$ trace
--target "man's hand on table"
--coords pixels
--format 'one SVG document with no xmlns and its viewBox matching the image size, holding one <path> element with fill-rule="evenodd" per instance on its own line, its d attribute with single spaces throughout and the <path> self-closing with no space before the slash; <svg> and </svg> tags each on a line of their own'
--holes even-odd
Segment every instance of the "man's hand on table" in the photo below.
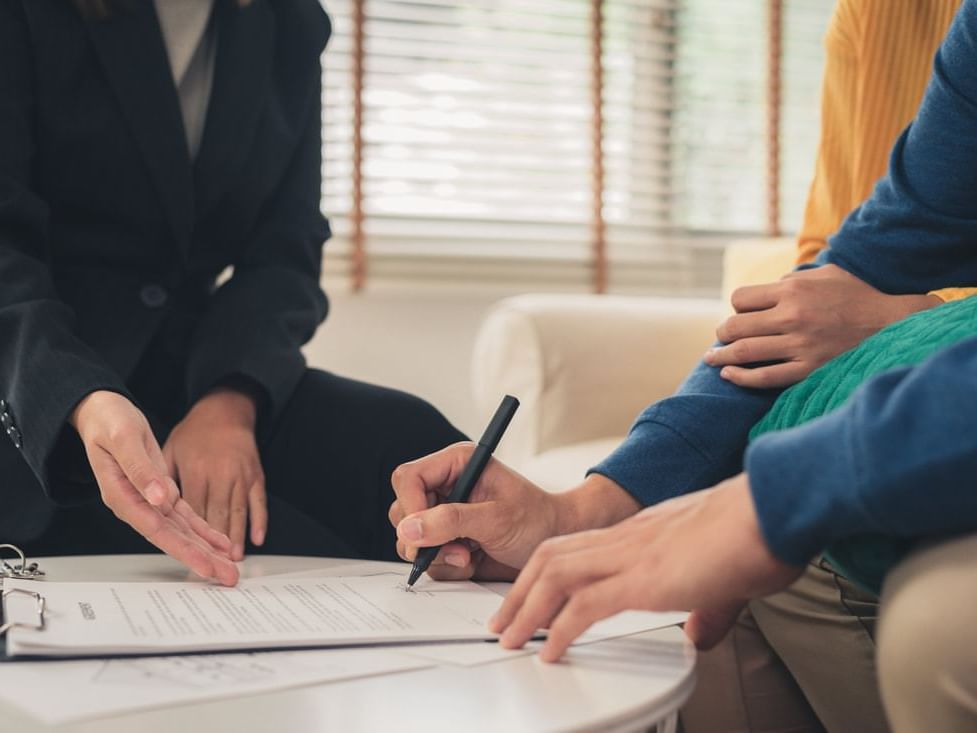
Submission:
<svg viewBox="0 0 977 733">
<path fill-rule="evenodd" d="M 785 387 L 800 381 L 829 360 L 854 347 L 879 330 L 914 313 L 941 304 L 941 299 L 930 295 L 886 295 L 834 264 L 813 269 L 793 272 L 777 282 L 740 288 L 733 292 L 730 303 L 737 312 L 718 327 L 716 338 L 725 345 L 707 351 L 703 361 L 712 366 L 722 367 L 721 377 L 740 386 L 751 388 L 772 388 Z M 750 368 L 747 364 L 765 364 Z"/>
<path fill-rule="evenodd" d="M 70 422 L 79 433 L 98 484 L 103 502 L 113 513 L 162 551 L 183 563 L 200 576 L 214 579 L 225 585 L 235 585 L 239 576 L 238 569 L 229 558 L 230 542 L 226 536 L 208 525 L 180 495 L 178 488 L 169 473 L 160 448 L 145 417 L 126 397 L 111 391 L 96 391 L 83 398 L 71 413 Z"/>
<path fill-rule="evenodd" d="M 445 545 L 428 571 L 433 578 L 444 580 L 453 579 L 512 580 L 536 547 L 547 538 L 589 527 L 606 526 L 634 513 L 639 507 L 632 497 L 603 476 L 592 476 L 575 490 L 557 494 L 544 491 L 493 458 L 466 504 L 445 504 L 440 502 L 450 491 L 473 449 L 472 443 L 452 445 L 434 454 L 398 467 L 391 478 L 396 497 L 389 511 L 389 519 L 397 529 L 397 550 L 402 558 L 412 562 L 420 547 Z"/>
<path fill-rule="evenodd" d="M 210 526 L 231 538 L 231 559 L 240 560 L 244 555 L 244 543 L 249 520 L 251 542 L 256 545 L 262 545 L 267 532 L 268 517 L 264 478 L 255 436 L 255 406 L 252 398 L 231 388 L 217 388 L 201 398 L 171 433 L 163 448 L 163 456 L 179 484 L 184 498 L 199 515 L 205 517 Z"/>
<path fill-rule="evenodd" d="M 545 661 L 558 660 L 573 641 L 595 622 L 625 610 L 693 610 L 685 631 L 701 649 L 714 645 L 727 633 L 746 601 L 784 588 L 796 579 L 803 569 L 786 564 L 772 555 L 762 537 L 745 473 L 715 487 L 664 502 L 608 528 L 583 532 L 543 542 L 526 565 L 489 626 L 492 631 L 501 634 L 501 643 L 508 648 L 520 648 L 540 629 L 549 628 L 549 636 L 540 654 Z"/>
</svg>

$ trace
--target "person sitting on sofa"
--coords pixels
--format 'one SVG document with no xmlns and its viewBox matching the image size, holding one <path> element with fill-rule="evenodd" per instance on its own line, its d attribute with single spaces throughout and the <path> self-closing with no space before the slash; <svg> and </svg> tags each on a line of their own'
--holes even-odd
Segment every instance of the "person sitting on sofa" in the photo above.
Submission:
<svg viewBox="0 0 977 733">
<path fill-rule="evenodd" d="M 643 507 L 692 492 L 613 529 L 549 543 L 517 589 L 521 594 L 544 567 L 561 606 L 614 612 L 593 601 L 604 590 L 612 607 L 623 598 L 626 607 L 681 606 L 703 609 L 690 622 L 689 633 L 708 644 L 726 630 L 745 600 L 774 592 L 796 578 L 804 562 L 837 540 L 872 531 L 911 539 L 976 529 L 975 493 L 959 489 L 959 481 L 974 470 L 974 339 L 953 344 L 926 341 L 935 354 L 928 362 L 875 375 L 845 406 L 805 426 L 759 438 L 746 457 L 747 473 L 713 491 L 699 492 L 741 472 L 748 433 L 777 399 L 777 390 L 744 390 L 721 378 L 715 368 L 700 364 L 676 395 L 652 406 L 639 417 L 627 440 L 574 491 L 549 495 L 495 463 L 473 495 L 473 505 L 428 508 L 451 482 L 468 451 L 457 447 L 397 469 L 391 519 L 397 525 L 401 554 L 410 560 L 418 547 L 465 537 L 469 542 L 450 542 L 431 571 L 439 577 L 513 577 L 547 537 L 614 525 Z M 977 0 L 966 0 L 937 56 L 935 71 L 917 118 L 895 145 L 889 173 L 866 203 L 848 219 L 821 257 L 886 294 L 913 294 L 977 281 L 977 259 L 971 253 L 977 225 L 972 215 L 977 166 Z M 942 577 L 936 608 L 949 623 L 933 630 L 936 656 L 920 660 L 920 675 L 905 670 L 885 702 L 892 724 L 902 730 L 921 729 L 912 714 L 964 715 L 975 698 L 966 660 L 952 654 L 954 646 L 969 650 L 961 624 L 973 602 L 973 562 L 945 557 L 954 541 L 938 543 L 930 552 L 940 558 L 942 570 L 927 569 L 920 550 L 903 562 L 891 580 L 909 574 L 911 587 L 930 587 Z M 885 714 L 873 706 L 874 689 L 852 685 L 848 669 L 838 664 L 812 680 L 797 680 L 829 730 L 885 729 Z M 811 594 L 804 612 L 782 614 L 783 640 L 806 639 L 795 651 L 844 656 L 846 640 L 824 622 L 823 598 Z M 893 327 L 896 336 L 946 335 L 944 318 L 955 313 L 956 335 L 977 333 L 970 318 L 975 303 L 967 300 L 923 313 Z M 606 564 L 581 578 L 565 551 L 590 549 Z M 662 592 L 640 602 L 593 581 L 605 578 L 617 588 L 640 575 L 654 581 L 634 586 L 634 593 Z M 642 544 L 654 547 L 662 559 L 651 565 L 624 540 L 627 533 L 641 531 Z M 518 643 L 527 625 L 549 621 L 535 609 L 507 634 L 509 643 Z M 586 616 L 585 612 L 555 637 L 547 653 L 552 659 Z M 843 604 L 857 587 L 841 575 L 834 575 Z M 904 696 L 909 677 L 924 693 Z M 864 364 L 855 375 L 860 382 L 874 375 Z M 500 616 L 498 628 L 509 627 L 511 607 Z M 944 676 L 932 674 L 934 667 L 953 663 Z M 871 643 L 859 653 L 871 661 L 875 653 Z M 973 557 L 972 536 L 960 541 Z M 885 330 L 882 343 L 890 349 L 892 332 Z M 739 553 L 736 539 L 754 544 Z M 850 625 L 861 623 L 857 612 L 850 612 Z M 815 685 L 834 677 L 826 691 Z M 925 355 L 916 353 L 906 363 L 915 364 Z"/>
</svg>

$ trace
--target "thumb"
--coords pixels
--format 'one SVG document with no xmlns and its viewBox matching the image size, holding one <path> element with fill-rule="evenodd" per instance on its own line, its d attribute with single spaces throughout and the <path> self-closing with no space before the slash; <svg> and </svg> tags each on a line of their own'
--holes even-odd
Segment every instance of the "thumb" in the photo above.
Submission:
<svg viewBox="0 0 977 733">
<path fill-rule="evenodd" d="M 723 639 L 736 622 L 745 604 L 740 601 L 722 606 L 705 609 L 696 609 L 691 612 L 684 628 L 686 634 L 699 650 L 706 650 L 712 648 Z"/>
<path fill-rule="evenodd" d="M 421 547 L 442 545 L 462 537 L 476 541 L 489 553 L 498 548 L 501 537 L 500 529 L 506 525 L 500 518 L 497 505 L 493 501 L 473 504 L 461 503 L 447 503 L 438 505 L 430 509 L 412 514 L 404 518 L 397 526 L 398 538 L 408 545 Z"/>
<path fill-rule="evenodd" d="M 155 461 L 139 435 L 134 431 L 111 446 L 105 446 L 130 482 L 149 503 L 155 506 L 159 506 L 176 497 L 171 495 L 175 489 L 172 480 L 167 474 L 164 463 L 160 460 L 161 456 L 157 455 Z"/>
</svg>

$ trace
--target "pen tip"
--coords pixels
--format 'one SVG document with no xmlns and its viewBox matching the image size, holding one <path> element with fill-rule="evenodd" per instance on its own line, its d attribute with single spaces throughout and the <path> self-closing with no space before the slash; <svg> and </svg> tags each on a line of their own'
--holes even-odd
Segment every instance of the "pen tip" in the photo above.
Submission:
<svg viewBox="0 0 977 733">
<path fill-rule="evenodd" d="M 423 571 L 416 566 L 413 566 L 411 570 L 409 577 L 407 581 L 407 589 L 410 590 L 420 577 Z"/>
</svg>

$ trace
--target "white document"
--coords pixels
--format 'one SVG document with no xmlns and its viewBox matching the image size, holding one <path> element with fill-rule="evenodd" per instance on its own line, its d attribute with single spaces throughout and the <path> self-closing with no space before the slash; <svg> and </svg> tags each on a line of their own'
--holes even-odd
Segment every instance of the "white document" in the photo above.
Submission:
<svg viewBox="0 0 977 733">
<path fill-rule="evenodd" d="M 443 664 L 462 666 L 475 666 L 502 661 L 516 657 L 534 654 L 540 649 L 542 641 L 530 641 L 522 649 L 514 650 L 505 649 L 495 642 L 484 642 L 413 645 L 403 649 L 404 653 L 423 659 Z M 595 624 L 574 642 L 574 647 L 676 625 L 686 622 L 689 612 L 668 612 L 626 611 Z M 512 583 L 488 582 L 480 585 L 498 595 L 500 600 L 512 588 Z"/>
<path fill-rule="evenodd" d="M 0 664 L 0 698 L 50 725 L 88 718 L 99 718 L 144 709 L 212 700 L 335 681 L 424 668 L 431 664 L 384 649 L 331 649 L 282 652 L 137 658 L 128 659 L 16 662 Z"/>
<path fill-rule="evenodd" d="M 41 590 L 47 601 L 45 630 L 16 628 L 7 633 L 7 653 L 12 656 L 91 656 L 319 647 L 407 642 L 480 640 L 494 637 L 486 631 L 487 620 L 498 607 L 499 596 L 470 582 L 439 583 L 425 578 L 407 593 L 401 574 L 390 573 L 363 577 L 273 578 L 246 579 L 233 588 L 201 583 L 44 583 L 42 587 L 28 581 L 6 581 L 7 586 Z M 33 600 L 11 595 L 4 602 L 8 618 L 28 622 L 33 618 Z"/>
</svg>

